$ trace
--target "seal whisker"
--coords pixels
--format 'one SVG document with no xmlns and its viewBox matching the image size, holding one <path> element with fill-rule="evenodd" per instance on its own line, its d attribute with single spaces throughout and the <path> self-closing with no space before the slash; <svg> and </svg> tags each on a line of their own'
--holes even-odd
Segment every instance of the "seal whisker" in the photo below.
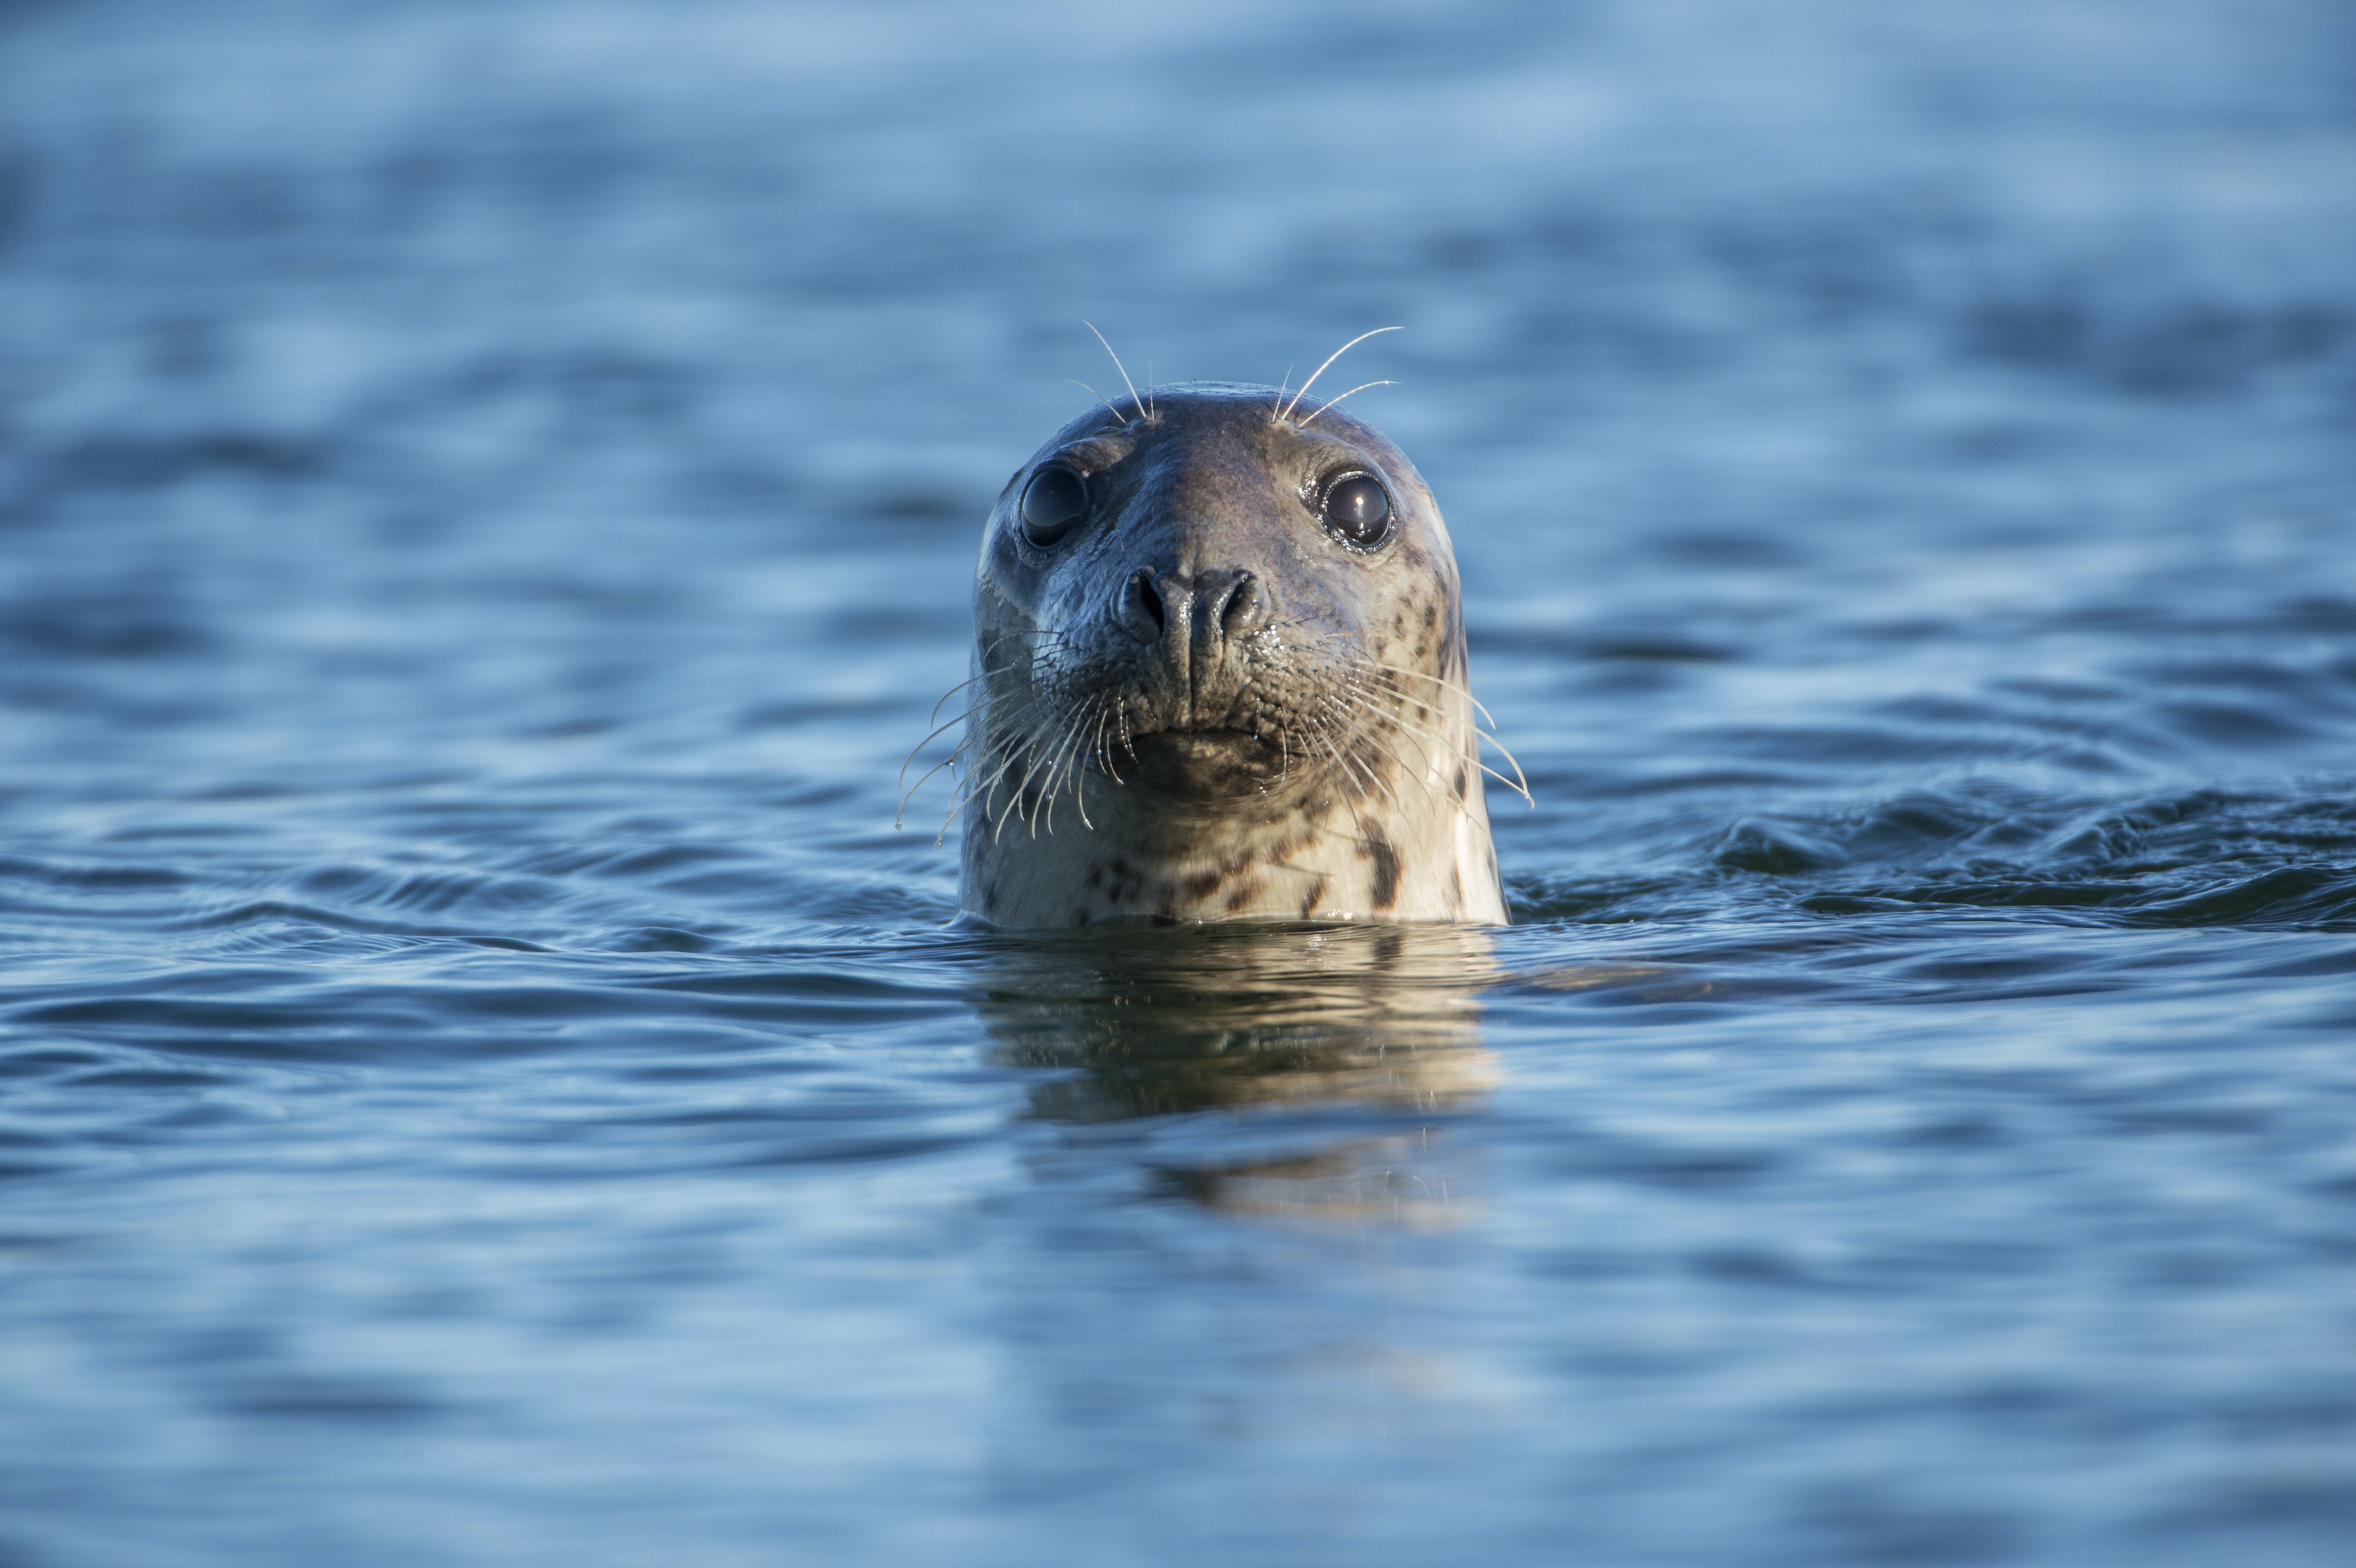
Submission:
<svg viewBox="0 0 2356 1568">
<path fill-rule="evenodd" d="M 1032 752 L 1037 740 L 1035 727 L 1019 722 L 1040 714 L 1037 703 L 1024 700 L 1023 714 L 1007 716 L 1013 721 L 1000 729 L 994 721 L 995 716 L 986 709 L 981 711 L 981 724 L 987 737 L 972 773 L 967 778 L 967 799 L 988 799 L 1009 771 Z M 994 760 L 999 765 L 983 780 L 983 771 L 990 769 Z"/>
<path fill-rule="evenodd" d="M 1087 756 L 1090 763 L 1105 761 L 1103 739 L 1105 728 L 1115 699 L 1109 694 L 1101 694 L 1089 704 L 1096 716 Z M 1075 795 L 1084 820 L 1093 831 L 1094 824 L 1088 820 L 1085 810 L 1084 793 L 1087 766 L 1080 766 L 1075 776 Z M 1125 782 L 1108 766 L 1099 769 L 1113 778 L 1116 786 L 1125 786 Z"/>
<path fill-rule="evenodd" d="M 1052 834 L 1053 806 L 1076 757 L 1076 741 L 1085 723 L 1089 704 L 1086 699 L 1072 702 L 1062 722 L 1052 726 L 1056 741 L 1048 754 L 1040 795 L 1031 805 L 1030 825 L 1035 837 L 1044 815 L 1047 830 Z"/>
<path fill-rule="evenodd" d="M 1040 802 L 1034 799 L 1027 815 L 1021 809 L 1044 761 L 1040 752 L 1051 725 L 1043 722 L 1026 733 L 1021 743 L 1020 758 L 1023 772 L 1009 791 L 1006 809 L 1000 814 L 996 830 L 1001 833 L 1010 816 L 1023 815 L 1035 837 Z M 1014 764 L 1010 760 L 1009 770 Z"/>
<path fill-rule="evenodd" d="M 1352 347 L 1369 337 L 1403 329 L 1398 326 L 1388 326 L 1364 333 L 1347 342 L 1327 357 L 1303 384 L 1278 417 L 1280 421 L 1289 419 L 1301 399 L 1324 371 Z"/>
<path fill-rule="evenodd" d="M 1334 755 L 1388 799 L 1395 808 L 1404 811 L 1404 804 L 1394 790 L 1365 762 L 1355 755 L 1355 748 L 1334 746 Z M 1347 731 L 1350 739 L 1354 741 L 1362 738 L 1362 731 L 1353 725 Z M 1322 707 L 1336 699 L 1338 693 L 1329 693 L 1320 699 Z"/>
<path fill-rule="evenodd" d="M 1426 781 L 1429 784 L 1433 752 L 1420 736 L 1446 743 L 1451 740 L 1443 729 L 1462 724 L 1476 745 L 1485 743 L 1496 749 L 1515 773 L 1512 778 L 1473 755 L 1465 759 L 1483 773 L 1518 794 L 1534 806 L 1535 803 L 1517 759 L 1502 741 L 1471 716 L 1459 716 L 1401 690 L 1395 684 L 1385 686 L 1385 693 L 1400 703 L 1413 706 L 1429 718 L 1413 721 L 1401 715 L 1387 715 L 1367 702 L 1358 678 L 1368 672 L 1407 677 L 1430 682 L 1443 691 L 1462 696 L 1482 719 L 1495 722 L 1489 709 L 1462 684 L 1427 671 L 1351 656 L 1345 670 L 1340 677 L 1355 694 L 1357 709 L 1370 717 L 1394 719 L 1403 731 L 1419 736 L 1418 744 L 1424 755 Z M 1370 634 L 1321 633 L 1312 645 L 1312 648 L 1327 641 L 1362 640 Z M 1271 631 L 1309 625 L 1304 618 L 1291 618 L 1265 629 Z M 1278 773 L 1280 781 L 1289 776 L 1289 763 Z M 1454 802 L 1455 810 L 1470 813 L 1462 802 Z"/>
<path fill-rule="evenodd" d="M 988 811 L 988 797 L 994 793 L 994 787 L 978 787 L 971 782 L 980 775 L 980 769 L 988 767 L 994 752 L 986 751 L 973 773 L 961 782 L 961 788 L 945 816 L 941 831 L 943 835 L 960 813 L 980 801 L 980 813 L 986 816 Z M 1012 765 L 1013 755 L 1010 747 L 1008 753 L 1008 762 L 1001 766 L 992 782 Z"/>
<path fill-rule="evenodd" d="M 1526 776 L 1515 755 L 1494 732 L 1495 721 L 1489 709 L 1462 684 L 1424 672 L 1387 665 L 1374 666 L 1431 681 L 1445 690 L 1462 695 L 1488 723 L 1488 729 L 1474 725 L 1473 732 L 1477 739 L 1495 748 L 1513 768 L 1516 777 L 1511 780 L 1483 763 L 1483 769 L 1520 795 L 1534 806 L 1535 802 L 1526 782 Z"/>
<path fill-rule="evenodd" d="M 1095 740 L 1094 754 L 1103 773 L 1111 777 L 1118 786 L 1125 784 L 1112 760 L 1109 748 L 1105 738 L 1105 728 L 1113 717 L 1116 705 L 1114 699 L 1107 698 L 1100 704 Z"/>
<path fill-rule="evenodd" d="M 1480 759 L 1477 754 L 1467 759 L 1486 774 L 1520 795 L 1534 807 L 1536 804 L 1524 777 L 1509 777 Z M 1475 741 L 1494 747 L 1514 768 L 1516 775 L 1522 774 L 1520 765 L 1507 748 L 1493 734 L 1476 725 L 1470 725 L 1467 731 Z M 1441 711 L 1399 693 L 1401 701 L 1410 702 L 1437 715 Z"/>
<path fill-rule="evenodd" d="M 1380 386 L 1399 384 L 1394 379 L 1379 379 L 1361 384 L 1322 404 L 1318 410 L 1301 422 L 1299 428 L 1305 430 L 1325 412 L 1343 400 L 1359 391 Z"/>
<path fill-rule="evenodd" d="M 963 782 L 961 792 L 955 801 L 948 815 L 948 821 L 969 806 L 976 806 L 980 815 L 987 816 L 999 781 L 1017 759 L 1018 753 L 1012 742 L 984 752 L 973 771 Z M 1003 759 L 986 783 L 977 783 L 983 771 L 1002 755 Z"/>
<path fill-rule="evenodd" d="M 1439 675 L 1373 660 L 1368 660 L 1369 667 L 1376 667 L 1431 681 L 1443 689 L 1462 695 L 1493 725 L 1496 722 L 1489 710 L 1471 691 L 1469 687 Z"/>
<path fill-rule="evenodd" d="M 1076 749 L 1079 732 L 1084 726 L 1088 704 L 1085 701 L 1074 704 L 1073 717 L 1059 730 L 1055 751 L 1051 754 L 1044 789 L 1044 809 L 1048 831 L 1052 834 L 1052 816 L 1055 801 L 1062 787 L 1063 779 L 1074 777 L 1070 770 L 1077 755 Z M 1034 805 L 1033 811 L 1033 829 L 1036 831 L 1042 806 Z"/>
<path fill-rule="evenodd" d="M 1376 720 L 1394 720 L 1398 732 L 1413 738 L 1424 759 L 1424 767 L 1417 776 L 1427 794 L 1437 795 L 1452 811 L 1470 816 L 1470 807 L 1463 801 L 1440 790 L 1434 765 L 1435 754 L 1426 739 L 1442 741 L 1446 739 L 1429 724 L 1410 721 L 1383 713 L 1370 705 L 1363 696 L 1337 694 L 1341 700 L 1352 703 Z"/>
<path fill-rule="evenodd" d="M 980 749 L 973 767 L 959 778 L 958 790 L 946 812 L 936 842 L 940 842 L 958 815 L 978 800 L 983 799 L 985 792 L 977 786 L 975 782 L 995 755 L 1010 742 L 994 737 Z"/>
<path fill-rule="evenodd" d="M 1344 804 L 1358 831 L 1357 837 L 1353 841 L 1362 849 L 1369 848 L 1376 842 L 1377 837 L 1367 826 L 1355 800 L 1345 795 Z M 1329 752 L 1339 764 L 1343 760 L 1341 752 L 1329 738 L 1326 742 Z"/>
<path fill-rule="evenodd" d="M 1462 799 L 1439 791 L 1434 752 L 1430 742 L 1438 741 L 1458 756 L 1510 788 L 1516 788 L 1527 797 L 1527 791 L 1479 760 L 1477 754 L 1466 756 L 1450 733 L 1460 731 L 1498 745 L 1467 720 L 1414 698 L 1387 684 L 1384 694 L 1420 710 L 1425 717 L 1412 718 L 1405 714 L 1387 712 L 1370 699 L 1358 680 L 1367 671 L 1416 675 L 1419 672 L 1367 662 L 1344 674 L 1341 688 L 1331 695 L 1378 724 L 1389 724 L 1399 733 L 1413 738 L 1425 761 L 1420 779 L 1427 792 L 1440 795 L 1457 813 L 1470 817 L 1471 808 Z"/>
<path fill-rule="evenodd" d="M 953 697 L 987 678 L 987 675 L 976 675 L 949 688 L 934 704 L 927 717 L 927 722 L 937 720 L 940 709 Z M 969 714 L 972 710 L 970 707 L 967 710 Z"/>
<path fill-rule="evenodd" d="M 1468 730 L 1477 730 L 1460 716 L 1409 696 L 1392 686 L 1385 685 L 1384 693 L 1399 702 L 1415 708 L 1430 717 L 1430 723 L 1452 725 L 1463 723 Z M 1364 688 L 1354 685 L 1353 689 L 1363 694 Z"/>
<path fill-rule="evenodd" d="M 1440 731 L 1441 725 L 1452 730 L 1459 726 L 1475 739 L 1483 738 L 1480 728 L 1466 716 L 1455 714 L 1398 690 L 1395 685 L 1386 685 L 1385 694 L 1402 703 L 1420 710 L 1427 718 L 1417 720 L 1399 720 L 1400 723 L 1430 730 L 1438 738 L 1448 739 Z M 1383 667 L 1361 667 L 1379 669 Z M 1352 689 L 1363 692 L 1354 685 Z"/>
<path fill-rule="evenodd" d="M 1018 801 L 1029 798 L 1021 813 L 1033 837 L 1037 835 L 1044 816 L 1051 824 L 1052 809 L 1062 752 L 1062 736 L 1068 731 L 1068 721 L 1060 724 L 1052 720 L 1039 729 L 1038 739 L 1042 748 L 1033 765 L 1027 769 L 1015 795 Z M 1033 779 L 1042 780 L 1034 790 Z"/>
<path fill-rule="evenodd" d="M 948 730 L 959 723 L 972 720 L 986 705 L 986 699 L 974 701 L 962 712 L 937 724 L 912 749 L 898 771 L 894 787 L 905 785 L 895 809 L 894 829 L 902 827 L 907 804 L 925 784 L 943 770 L 955 765 L 972 741 L 972 731 L 943 761 L 927 770 L 913 785 L 907 784 L 907 773 L 926 746 Z M 928 724 L 938 720 L 941 708 L 951 699 L 991 677 L 987 671 L 953 686 L 937 699 L 926 716 Z M 986 640 L 991 651 L 1010 635 L 1022 635 L 1049 637 L 1059 642 L 1064 640 L 1063 633 L 1040 631 L 1002 635 Z"/>
<path fill-rule="evenodd" d="M 1085 806 L 1085 786 L 1087 769 L 1079 763 L 1080 756 L 1076 745 L 1069 772 L 1073 781 L 1076 808 L 1085 827 L 1093 833 L 1095 826 L 1089 817 Z M 1101 699 L 1091 700 L 1087 707 L 1098 710 L 1098 733 L 1101 733 Z"/>
<path fill-rule="evenodd" d="M 942 835 L 968 803 L 997 793 L 997 785 L 1017 765 L 1026 765 L 1010 805 L 1018 802 L 1036 773 L 1036 753 L 1047 730 L 1044 710 L 1034 700 L 1008 692 L 1003 696 L 985 690 L 985 696 L 968 709 L 969 733 L 948 758 L 952 762 L 972 742 L 976 729 L 985 739 L 974 766 L 942 827 Z M 993 652 L 1012 635 L 1035 635 L 1047 643 L 1034 643 L 1030 651 L 1033 664 L 1068 642 L 1062 631 L 1020 629 L 985 639 L 985 652 Z M 997 712 L 1001 701 L 1020 701 L 1020 711 Z M 1010 667 L 999 667 L 999 671 L 987 671 L 974 680 L 984 680 Z M 1006 828 L 1006 812 L 1001 812 L 997 832 Z"/>
<path fill-rule="evenodd" d="M 1508 778 L 1497 770 L 1484 763 L 1476 763 L 1482 772 L 1495 779 L 1503 785 L 1521 795 L 1531 807 L 1535 809 L 1535 801 L 1524 780 Z M 1515 771 L 1519 772 L 1518 763 Z"/>
<path fill-rule="evenodd" d="M 893 827 L 895 831 L 900 829 L 906 806 L 914 795 L 940 772 L 952 766 L 956 760 L 956 753 L 952 752 L 950 756 L 930 768 L 902 794 L 895 810 Z"/>
<path fill-rule="evenodd" d="M 940 730 L 946 730 L 955 723 L 962 723 L 973 716 L 973 709 L 967 709 L 946 725 L 942 725 L 909 749 L 906 761 L 900 763 L 900 777 L 893 780 L 893 784 L 908 784 L 906 788 L 900 792 L 900 805 L 895 805 L 891 813 L 891 826 L 895 833 L 900 830 L 900 821 L 907 813 L 907 805 L 919 790 L 933 781 L 933 776 L 944 767 L 954 767 L 970 741 L 970 731 L 966 736 L 966 740 L 959 740 L 947 756 L 925 770 L 923 774 L 913 784 L 907 783 L 907 770 L 916 764 L 916 754 L 933 742 L 933 734 L 940 734 Z M 936 713 L 941 709 L 936 703 Z"/>
<path fill-rule="evenodd" d="M 1120 421 L 1125 426 L 1128 421 L 1122 419 L 1118 408 L 1089 384 L 1076 379 L 1066 379 L 1069 384 L 1078 386 L 1087 390 L 1107 408 L 1116 420 Z"/>
<path fill-rule="evenodd" d="M 1415 737 L 1424 758 L 1423 776 L 1428 785 L 1434 771 L 1434 753 L 1425 739 L 1444 741 L 1449 738 L 1439 730 L 1439 724 L 1449 721 L 1446 715 L 1438 715 L 1437 720 L 1410 720 L 1403 715 L 1386 713 L 1360 690 L 1349 687 L 1335 696 L 1376 721 L 1391 723 L 1402 733 Z M 1429 707 L 1393 691 L 1399 700 L 1419 707 Z"/>
<path fill-rule="evenodd" d="M 978 726 L 969 724 L 968 731 L 946 762 L 956 770 L 950 800 L 936 839 L 937 844 L 944 838 L 948 827 L 971 797 L 971 768 L 957 768 L 969 748 L 972 746 L 978 737 Z"/>
<path fill-rule="evenodd" d="M 998 813 L 992 831 L 992 842 L 998 840 L 1009 817 L 1016 813 L 1031 779 L 1036 772 L 1035 748 L 1036 737 L 1027 737 L 1023 743 L 1020 757 L 1027 765 L 1021 780 L 1009 791 L 1005 806 Z M 1014 764 L 1012 759 L 1001 771 L 1001 776 Z M 994 780 L 989 795 L 994 798 L 997 787 Z"/>
<path fill-rule="evenodd" d="M 993 787 L 1028 746 L 1033 731 L 1025 722 L 1042 712 L 1036 701 L 1014 693 L 1002 698 L 988 697 L 969 710 L 969 730 L 949 759 L 954 762 L 970 747 L 976 748 L 972 764 L 959 779 L 959 799 L 952 812 Z M 1001 714 L 998 709 L 1001 703 L 1018 705 L 1015 711 Z M 983 779 L 994 761 L 1000 764 Z"/>
<path fill-rule="evenodd" d="M 958 768 L 969 749 L 974 749 L 979 739 L 986 742 L 977 751 L 972 766 L 960 769 L 951 807 L 952 815 L 972 792 L 974 771 L 986 763 L 994 743 L 986 740 L 985 704 L 978 703 L 962 716 L 968 722 L 968 731 L 949 754 L 904 795 L 903 802 L 942 767 Z"/>
<path fill-rule="evenodd" d="M 1304 738 L 1313 745 L 1322 744 L 1335 771 L 1346 773 L 1349 765 L 1331 736 L 1332 725 L 1323 715 L 1312 715 L 1312 727 L 1304 732 Z M 1344 797 L 1346 805 L 1350 801 L 1346 793 Z"/>
<path fill-rule="evenodd" d="M 974 710 L 970 708 L 936 727 L 916 744 L 902 766 L 895 783 L 905 784 L 907 771 L 924 747 L 946 731 L 969 718 Z"/>
<path fill-rule="evenodd" d="M 1098 338 L 1114 362 L 1117 369 L 1122 376 L 1130 392 L 1133 405 L 1141 410 L 1145 407 L 1133 383 L 1117 354 L 1100 331 L 1084 319 L 1084 323 Z"/>
<path fill-rule="evenodd" d="M 1493 729 L 1496 721 L 1493 714 L 1465 685 L 1433 673 L 1368 658 L 1361 658 L 1356 661 L 1365 668 L 1387 671 L 1430 682 L 1443 690 L 1462 696 Z M 1370 633 L 1319 632 L 1315 643 L 1374 640 L 1375 635 Z M 1302 618 L 1277 624 L 1282 627 L 1304 626 L 1310 624 Z M 1497 744 L 1493 735 L 1482 731 L 1485 738 Z"/>
</svg>

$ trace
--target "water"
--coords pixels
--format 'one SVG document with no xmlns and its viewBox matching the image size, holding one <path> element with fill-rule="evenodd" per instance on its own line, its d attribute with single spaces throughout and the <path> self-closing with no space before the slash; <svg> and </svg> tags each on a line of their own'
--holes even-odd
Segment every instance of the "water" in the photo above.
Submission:
<svg viewBox="0 0 2356 1568">
<path fill-rule="evenodd" d="M 2330 0 L 1889 6 L 1683 0 L 1515 7 L 519 4 L 17 5 L 0 23 L 0 1562 L 35 1565 L 698 1563 L 2320 1564 L 2356 1551 L 2356 22 Z M 1212 930 L 1011 937 L 958 928 L 937 784 L 894 832 L 895 771 L 962 666 L 978 523 L 1009 469 L 1109 377 L 1083 316 L 1158 379 L 1280 377 L 1368 326 L 1357 405 L 1416 456 L 1461 542 L 1476 684 L 1532 778 L 1536 809 L 1493 794 L 1516 924 L 1500 933 Z"/>
</svg>

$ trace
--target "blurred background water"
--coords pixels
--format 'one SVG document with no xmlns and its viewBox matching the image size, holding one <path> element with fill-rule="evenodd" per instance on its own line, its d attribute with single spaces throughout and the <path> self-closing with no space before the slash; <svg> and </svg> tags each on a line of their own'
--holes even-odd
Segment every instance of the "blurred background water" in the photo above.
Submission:
<svg viewBox="0 0 2356 1568">
<path fill-rule="evenodd" d="M 2322 1564 L 2356 1543 L 2356 14 L 2339 0 L 2088 0 L 1077 5 L 18 1 L 0 16 L 0 1563 L 28 1565 L 648 1563 Z M 1154 379 L 1280 379 L 1367 327 L 1356 407 L 1416 456 L 1460 540 L 1476 684 L 1533 779 L 1537 808 L 1494 797 L 1516 923 L 1496 933 L 1229 929 L 1012 938 L 958 928 L 937 785 L 894 833 L 895 771 L 963 666 L 978 526 L 1007 473 L 1109 375 L 1083 316 Z"/>
</svg>

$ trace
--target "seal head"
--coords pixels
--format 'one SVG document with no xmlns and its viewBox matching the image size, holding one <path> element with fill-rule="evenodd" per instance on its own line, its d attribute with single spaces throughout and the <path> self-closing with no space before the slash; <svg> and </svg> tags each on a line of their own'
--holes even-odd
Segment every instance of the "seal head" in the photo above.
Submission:
<svg viewBox="0 0 2356 1568">
<path fill-rule="evenodd" d="M 1295 420 L 1274 388 L 1194 383 L 1092 411 L 1060 432 L 1011 478 L 988 523 L 976 580 L 973 704 L 960 756 L 964 829 L 961 900 L 968 912 L 1001 925 L 1042 928 L 1124 918 L 1504 923 L 1505 910 L 1486 818 L 1453 553 L 1438 508 L 1411 463 L 1376 431 L 1329 407 Z"/>
</svg>

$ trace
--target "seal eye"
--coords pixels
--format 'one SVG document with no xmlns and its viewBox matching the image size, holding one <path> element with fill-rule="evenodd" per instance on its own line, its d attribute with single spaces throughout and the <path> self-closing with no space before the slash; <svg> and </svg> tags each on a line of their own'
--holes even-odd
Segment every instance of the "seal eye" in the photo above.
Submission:
<svg viewBox="0 0 2356 1568">
<path fill-rule="evenodd" d="M 1386 490 L 1373 475 L 1361 472 L 1345 474 L 1326 485 L 1320 507 L 1325 527 L 1344 543 L 1368 549 L 1381 543 L 1390 533 L 1393 511 Z"/>
<path fill-rule="evenodd" d="M 1032 544 L 1042 549 L 1054 546 L 1085 517 L 1087 508 L 1087 485 L 1074 470 L 1058 465 L 1042 468 L 1029 482 L 1018 508 L 1023 532 Z"/>
</svg>

